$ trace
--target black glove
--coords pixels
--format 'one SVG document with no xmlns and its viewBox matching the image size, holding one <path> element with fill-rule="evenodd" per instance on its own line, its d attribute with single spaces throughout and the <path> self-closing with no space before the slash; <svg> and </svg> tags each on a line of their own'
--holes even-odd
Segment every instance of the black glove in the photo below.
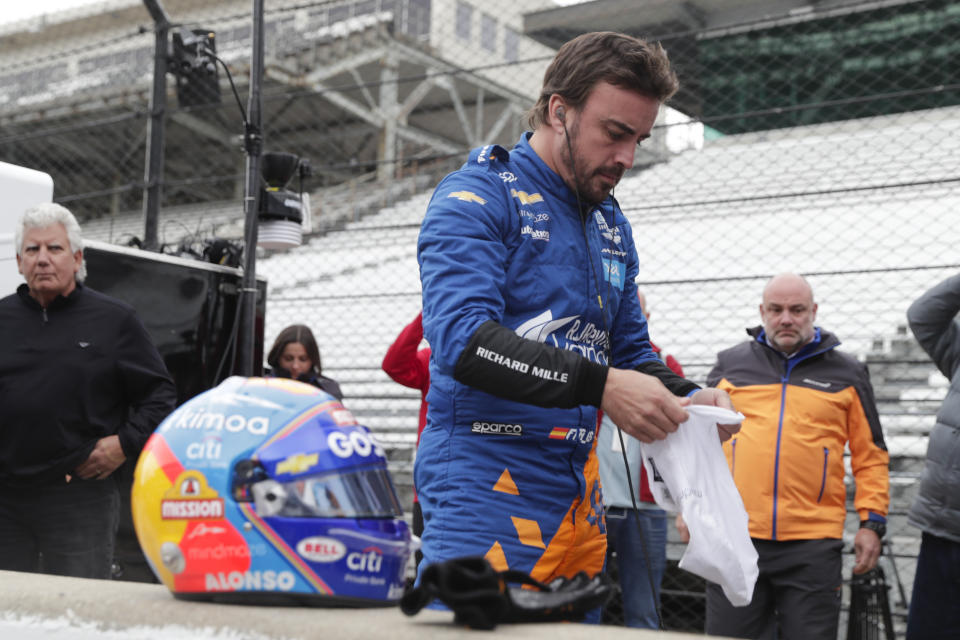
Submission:
<svg viewBox="0 0 960 640">
<path fill-rule="evenodd" d="M 413 615 L 437 598 L 455 612 L 454 622 L 478 629 L 492 629 L 499 623 L 542 622 L 565 620 L 581 621 L 587 612 L 605 604 L 612 594 L 612 581 L 604 573 L 590 579 L 583 571 L 570 579 L 561 577 L 544 584 L 519 571 L 496 572 L 484 557 L 476 556 L 455 559 L 430 565 L 423 570 L 420 586 L 407 592 L 401 600 L 400 607 L 406 615 Z M 526 589 L 512 585 L 531 585 L 534 589 Z"/>
</svg>

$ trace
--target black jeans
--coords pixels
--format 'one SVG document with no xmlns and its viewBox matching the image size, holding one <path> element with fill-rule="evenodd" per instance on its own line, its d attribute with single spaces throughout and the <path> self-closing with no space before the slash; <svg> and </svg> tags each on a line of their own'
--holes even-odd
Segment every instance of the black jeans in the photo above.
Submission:
<svg viewBox="0 0 960 640">
<path fill-rule="evenodd" d="M 955 640 L 960 637 L 960 543 L 924 532 L 918 557 L 907 626 L 906 640 Z"/>
<path fill-rule="evenodd" d="M 102 579 L 110 578 L 119 514 L 119 493 L 114 479 L 84 481 L 76 478 L 69 483 L 29 488 L 0 486 L 0 569 Z"/>
<path fill-rule="evenodd" d="M 779 541 L 752 539 L 758 554 L 759 575 L 751 603 L 744 607 L 733 607 L 717 584 L 707 583 L 707 611 L 706 630 L 709 635 L 719 635 L 739 638 L 793 640 L 837 640 L 842 591 L 842 539 Z"/>
</svg>

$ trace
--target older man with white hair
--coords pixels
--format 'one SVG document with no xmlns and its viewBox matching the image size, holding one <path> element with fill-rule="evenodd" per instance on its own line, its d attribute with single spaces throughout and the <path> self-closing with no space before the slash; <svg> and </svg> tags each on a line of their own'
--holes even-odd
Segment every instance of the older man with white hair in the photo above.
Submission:
<svg viewBox="0 0 960 640">
<path fill-rule="evenodd" d="M 130 306 L 84 286 L 83 244 L 79 225 L 68 209 L 48 202 L 26 210 L 14 232 L 18 267 L 26 281 L 15 293 L 0 300 L 0 569 L 97 578 L 109 578 L 119 514 L 119 494 L 113 473 L 127 458 L 135 459 L 156 425 L 175 407 L 176 394 L 174 384 L 147 332 Z"/>
</svg>

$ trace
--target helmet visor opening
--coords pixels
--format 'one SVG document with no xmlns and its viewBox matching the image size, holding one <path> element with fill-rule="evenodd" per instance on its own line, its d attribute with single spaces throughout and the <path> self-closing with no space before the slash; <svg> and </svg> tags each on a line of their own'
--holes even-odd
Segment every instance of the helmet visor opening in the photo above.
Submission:
<svg viewBox="0 0 960 640">
<path fill-rule="evenodd" d="M 337 472 L 301 477 L 291 481 L 282 483 L 272 479 L 260 481 L 251 487 L 256 511 L 260 517 L 278 516 L 286 517 L 353 518 L 391 518 L 403 516 L 389 473 L 383 467 L 345 472 Z"/>
</svg>

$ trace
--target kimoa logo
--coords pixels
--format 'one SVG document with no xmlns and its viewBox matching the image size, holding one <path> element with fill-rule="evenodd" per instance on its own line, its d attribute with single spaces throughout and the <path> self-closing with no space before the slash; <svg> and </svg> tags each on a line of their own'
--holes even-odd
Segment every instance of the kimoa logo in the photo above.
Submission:
<svg viewBox="0 0 960 640">
<path fill-rule="evenodd" d="M 173 429 L 189 429 L 240 432 L 245 430 L 254 435 L 267 435 L 269 428 L 269 419 L 265 416 L 247 416 L 239 414 L 226 415 L 218 412 L 209 412 L 202 408 L 197 410 L 182 408 L 176 411 L 166 420 L 161 428 L 163 432 Z"/>
</svg>

